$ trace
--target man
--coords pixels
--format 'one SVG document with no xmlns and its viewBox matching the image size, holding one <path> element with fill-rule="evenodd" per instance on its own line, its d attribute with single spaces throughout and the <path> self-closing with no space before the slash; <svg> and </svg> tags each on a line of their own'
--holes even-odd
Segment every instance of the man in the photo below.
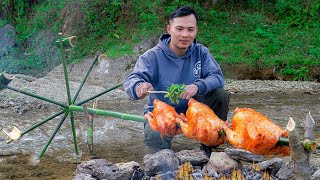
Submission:
<svg viewBox="0 0 320 180">
<path fill-rule="evenodd" d="M 124 86 L 126 93 L 134 100 L 141 99 L 149 95 L 148 102 L 145 108 L 145 113 L 153 110 L 153 103 L 154 99 L 158 99 L 175 107 L 177 113 L 186 112 L 188 100 L 192 97 L 197 100 L 206 104 L 213 109 L 217 116 L 223 120 L 227 119 L 229 100 L 229 94 L 223 89 L 224 83 L 224 78 L 219 65 L 210 54 L 207 48 L 197 42 L 196 37 L 198 30 L 197 23 L 198 17 L 195 11 L 186 5 L 175 10 L 169 17 L 169 24 L 166 28 L 168 33 L 162 35 L 157 45 L 140 56 L 132 72 L 125 78 Z M 170 148 L 173 137 L 161 137 L 159 132 L 152 131 L 147 123 L 144 128 L 145 140 L 145 144 L 149 146 L 152 150 L 158 151 L 162 149 Z M 179 104 L 172 104 L 169 99 L 164 97 L 165 94 L 149 94 L 149 90 L 165 90 L 173 84 L 185 84 L 186 86 Z M 205 150 L 210 155 L 212 147 L 207 147 L 203 143 L 201 149 Z"/>
</svg>

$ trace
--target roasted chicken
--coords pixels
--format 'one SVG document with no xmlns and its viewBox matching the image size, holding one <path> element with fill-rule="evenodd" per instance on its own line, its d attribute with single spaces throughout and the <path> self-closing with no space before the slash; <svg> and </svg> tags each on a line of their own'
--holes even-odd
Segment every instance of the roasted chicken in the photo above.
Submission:
<svg viewBox="0 0 320 180">
<path fill-rule="evenodd" d="M 156 99 L 154 101 L 154 107 L 153 112 L 149 112 L 143 116 L 147 119 L 151 129 L 154 131 L 159 131 L 161 136 L 161 137 L 166 136 L 171 137 L 175 135 L 180 134 L 181 132 L 177 125 L 177 118 L 181 119 L 181 116 L 176 112 L 175 108 L 166 103 Z"/>
<path fill-rule="evenodd" d="M 232 118 L 232 127 L 226 127 L 226 134 L 229 142 L 234 146 L 243 149 L 247 150 L 255 154 L 268 155 L 275 154 L 290 155 L 290 150 L 288 146 L 278 146 L 277 143 L 280 137 L 287 136 L 287 132 L 263 115 L 252 109 L 248 108 L 236 108 L 234 116 Z"/>
<path fill-rule="evenodd" d="M 220 135 L 220 133 L 223 129 L 224 123 L 213 111 L 210 107 L 191 98 L 188 103 L 188 109 L 186 113 L 186 117 L 179 119 L 180 126 L 183 133 L 186 137 L 195 139 L 208 146 L 217 146 L 225 143 L 227 138 L 223 135 Z"/>
</svg>

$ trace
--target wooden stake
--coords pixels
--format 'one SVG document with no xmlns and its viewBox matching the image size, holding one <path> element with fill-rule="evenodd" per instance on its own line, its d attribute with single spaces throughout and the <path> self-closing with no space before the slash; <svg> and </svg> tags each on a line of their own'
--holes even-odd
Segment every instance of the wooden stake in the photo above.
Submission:
<svg viewBox="0 0 320 180">
<path fill-rule="evenodd" d="M 314 139 L 315 123 L 315 122 L 311 115 L 310 110 L 306 117 L 305 126 L 305 131 L 304 135 L 305 139 L 315 140 Z"/>
<path fill-rule="evenodd" d="M 304 148 L 300 140 L 298 129 L 294 120 L 290 117 L 287 126 L 289 142 L 290 146 L 291 162 L 290 162 L 293 167 L 296 179 L 298 179 L 302 180 L 306 179 L 306 180 L 311 178 L 313 172 L 309 159 L 310 153 L 304 149 Z"/>
</svg>

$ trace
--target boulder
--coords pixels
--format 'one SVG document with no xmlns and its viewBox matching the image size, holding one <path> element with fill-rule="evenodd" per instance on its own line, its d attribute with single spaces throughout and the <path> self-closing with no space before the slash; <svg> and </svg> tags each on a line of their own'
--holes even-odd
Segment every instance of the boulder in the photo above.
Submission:
<svg viewBox="0 0 320 180">
<path fill-rule="evenodd" d="M 216 176 L 216 173 L 223 174 L 230 174 L 235 168 L 236 170 L 242 168 L 242 164 L 239 162 L 231 158 L 224 152 L 212 152 L 209 161 L 204 167 L 202 170 L 202 171 L 204 175 L 207 171 L 209 176 Z"/>
<path fill-rule="evenodd" d="M 154 154 L 147 154 L 143 159 L 143 166 L 147 176 L 154 176 L 157 174 L 165 173 L 170 171 L 174 171 L 178 170 L 179 166 L 179 161 L 177 157 L 175 155 L 174 151 L 169 149 L 164 149 Z"/>
<path fill-rule="evenodd" d="M 1 28 L 0 29 L 0 58 L 7 55 L 10 49 L 16 45 L 15 36 L 16 36 L 16 32 L 13 26 L 12 26 L 8 24 Z"/>
<path fill-rule="evenodd" d="M 267 171 L 269 172 L 271 176 L 275 176 L 277 172 L 278 172 L 281 167 L 283 163 L 283 160 L 280 158 L 273 158 L 273 159 L 261 162 L 262 163 L 258 163 L 259 166 L 260 164 L 260 170 L 263 171 Z"/>
<path fill-rule="evenodd" d="M 257 155 L 250 152 L 246 150 L 240 149 L 226 148 L 224 152 L 230 157 L 236 160 L 240 161 L 240 160 L 248 162 L 262 162 L 264 159 L 265 158 L 261 155 Z"/>
<path fill-rule="evenodd" d="M 209 161 L 209 159 L 204 151 L 200 150 L 193 149 L 195 150 L 183 150 L 176 153 L 175 154 L 178 159 L 180 163 L 180 164 L 184 164 L 185 162 L 189 162 L 194 166 L 202 166 Z"/>
<path fill-rule="evenodd" d="M 104 159 L 95 159 L 93 160 L 85 161 L 78 165 L 75 174 L 76 174 L 74 178 L 81 179 L 86 177 L 91 178 L 102 179 L 111 180 L 126 179 L 130 179 L 133 175 L 134 171 L 140 168 L 140 164 L 136 162 L 132 161 L 127 163 L 120 163 L 114 164 Z"/>
</svg>

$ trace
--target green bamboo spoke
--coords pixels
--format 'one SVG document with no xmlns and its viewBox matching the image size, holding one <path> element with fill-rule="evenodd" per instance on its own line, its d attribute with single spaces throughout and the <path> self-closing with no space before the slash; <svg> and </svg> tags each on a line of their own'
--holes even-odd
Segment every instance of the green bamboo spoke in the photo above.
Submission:
<svg viewBox="0 0 320 180">
<path fill-rule="evenodd" d="M 99 56 L 99 55 L 102 53 L 98 52 L 95 57 L 94 60 L 89 68 L 86 73 L 84 77 L 81 82 L 80 86 L 79 86 L 77 91 L 74 96 L 72 102 L 72 104 L 74 104 L 82 88 L 90 73 L 94 65 L 97 61 Z"/>
<path fill-rule="evenodd" d="M 72 130 L 73 138 L 74 145 L 75 149 L 76 155 L 79 155 L 78 151 L 78 147 L 76 138 L 76 134 L 74 122 L 74 115 L 73 111 L 70 111 L 70 117 Z"/>
<path fill-rule="evenodd" d="M 62 33 L 59 33 L 60 37 L 60 40 L 61 44 L 60 42 L 61 57 L 63 66 L 64 74 L 65 81 L 67 93 L 67 96 L 69 105 L 71 105 L 72 104 L 71 97 L 69 82 L 67 68 L 65 57 L 65 52 L 63 47 L 63 43 L 61 42 L 63 42 Z"/>
<path fill-rule="evenodd" d="M 41 152 L 39 156 L 39 159 L 42 158 L 46 150 L 51 143 L 53 139 L 63 123 L 67 116 L 68 116 L 69 112 L 68 109 L 65 113 L 64 117 L 63 117 L 57 126 L 47 142 L 45 146 Z"/>
<path fill-rule="evenodd" d="M 71 101 L 71 96 L 69 82 L 67 68 L 65 57 L 65 52 L 63 46 L 63 42 L 62 33 L 59 33 L 60 37 L 60 43 L 61 57 L 63 66 L 65 82 L 67 93 L 68 102 L 69 106 L 73 104 L 72 99 Z M 73 139 L 76 153 L 77 156 L 78 154 L 78 149 L 76 137 L 76 132 L 74 126 L 74 115 L 72 111 L 69 111 L 70 115 L 70 119 L 72 128 Z M 79 91 L 80 91 L 82 86 L 80 86 Z"/>
<path fill-rule="evenodd" d="M 109 92 L 122 86 L 123 84 L 124 83 L 120 83 L 116 85 L 109 88 L 105 90 L 100 93 L 98 93 L 98 94 L 86 99 L 81 101 L 77 103 L 76 104 L 76 105 L 80 105 L 85 104 L 85 103 L 90 101 L 107 93 L 108 92 Z"/>
<path fill-rule="evenodd" d="M 70 113 L 70 119 L 73 137 L 73 141 L 76 155 L 78 155 L 78 147 L 76 137 L 75 122 L 74 111 L 86 112 L 84 108 L 80 106 L 88 102 L 113 90 L 122 86 L 124 84 L 119 83 L 93 96 L 79 102 L 75 103 L 89 75 L 98 59 L 101 54 L 98 51 L 93 61 L 82 80 L 75 94 L 71 100 L 71 94 L 67 69 L 67 65 L 65 57 L 65 48 L 70 48 L 74 47 L 73 41 L 75 37 L 63 38 L 61 34 L 59 34 L 59 40 L 55 42 L 57 46 L 60 47 L 61 55 L 61 59 L 63 66 L 64 76 L 67 93 L 68 102 L 67 104 L 59 102 L 53 99 L 48 98 L 16 88 L 8 86 L 12 79 L 5 77 L 4 73 L 0 73 L 0 90 L 7 88 L 13 91 L 20 93 L 42 100 L 46 101 L 50 103 L 58 105 L 65 109 L 59 111 L 54 114 L 35 124 L 21 132 L 19 137 L 20 137 L 49 121 L 58 116 L 64 113 L 63 117 L 55 128 L 54 131 L 39 155 L 39 159 L 43 156 L 55 136 L 61 127 L 66 118 Z M 88 113 L 120 118 L 126 120 L 130 120 L 140 122 L 147 122 L 143 116 L 139 116 L 116 112 L 104 110 L 89 108 Z M 93 151 L 93 118 L 88 123 L 88 140 L 88 144 L 91 155 Z M 16 139 L 11 139 L 9 142 Z"/>
<path fill-rule="evenodd" d="M 38 99 L 46 101 L 60 106 L 64 108 L 68 108 L 68 105 L 67 105 L 63 103 L 61 103 L 52 99 L 47 98 L 36 94 L 32 93 L 19 89 L 9 86 L 7 86 L 5 87 L 16 92 L 24 94 L 29 96 L 34 97 Z"/>
<path fill-rule="evenodd" d="M 31 131 L 41 125 L 58 116 L 64 113 L 64 110 L 63 110 L 61 111 L 60 111 L 45 119 L 44 120 L 37 123 L 25 130 L 21 133 L 21 137 L 22 136 L 27 133 Z"/>
</svg>

